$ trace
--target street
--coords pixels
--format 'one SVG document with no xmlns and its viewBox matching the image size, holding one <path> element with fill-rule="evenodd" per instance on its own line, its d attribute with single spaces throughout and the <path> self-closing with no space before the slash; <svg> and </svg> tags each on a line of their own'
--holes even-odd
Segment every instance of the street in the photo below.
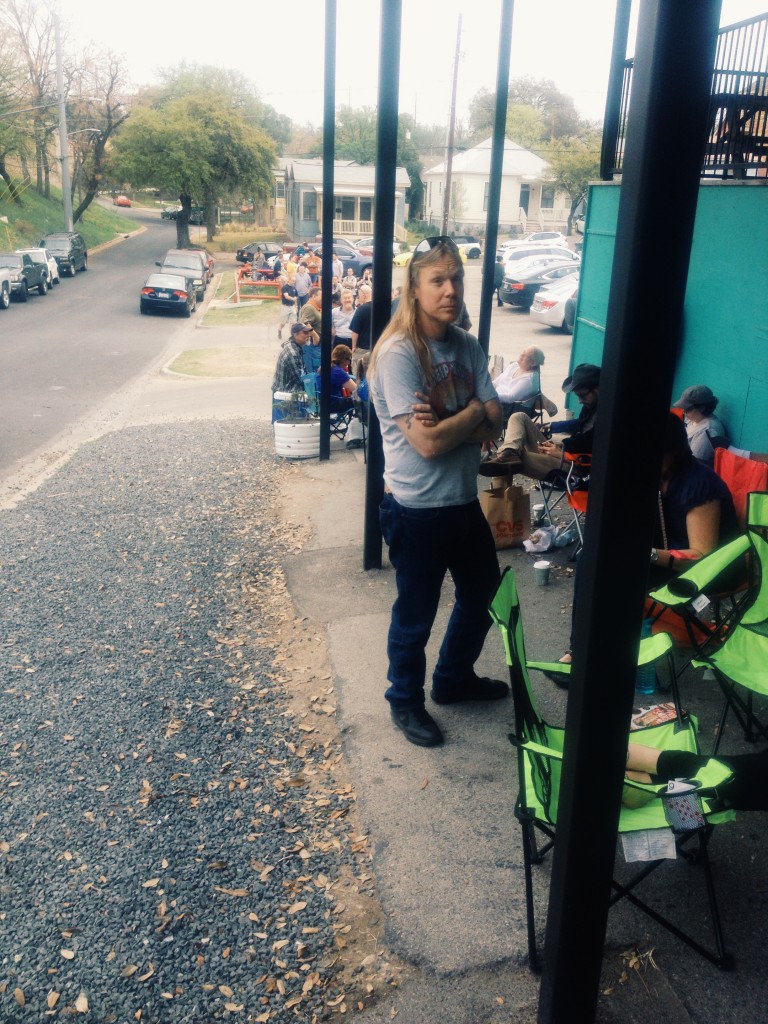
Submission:
<svg viewBox="0 0 768 1024">
<path fill-rule="evenodd" d="M 162 316 L 142 317 L 139 313 L 139 292 L 145 278 L 155 269 L 153 262 L 175 243 L 175 225 L 139 211 L 125 211 L 145 231 L 89 256 L 89 270 L 64 279 L 44 297 L 32 294 L 25 305 L 14 303 L 1 315 L 3 370 L 0 380 L 0 476 L 5 476 L 33 453 L 49 447 L 55 438 L 160 356 L 177 333 L 185 329 L 187 322 Z"/>
</svg>

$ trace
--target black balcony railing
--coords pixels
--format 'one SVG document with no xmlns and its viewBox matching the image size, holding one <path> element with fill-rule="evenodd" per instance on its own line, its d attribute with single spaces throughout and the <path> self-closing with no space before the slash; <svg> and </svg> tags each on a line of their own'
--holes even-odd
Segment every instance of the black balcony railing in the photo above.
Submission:
<svg viewBox="0 0 768 1024">
<path fill-rule="evenodd" d="M 720 30 L 713 73 L 709 120 L 704 161 L 701 172 L 701 177 L 746 179 L 768 177 L 768 13 Z M 607 97 L 606 123 L 616 124 L 615 140 L 604 139 L 601 176 L 606 181 L 622 171 L 634 62 L 631 58 L 624 62 L 624 73 L 614 92 Z"/>
</svg>

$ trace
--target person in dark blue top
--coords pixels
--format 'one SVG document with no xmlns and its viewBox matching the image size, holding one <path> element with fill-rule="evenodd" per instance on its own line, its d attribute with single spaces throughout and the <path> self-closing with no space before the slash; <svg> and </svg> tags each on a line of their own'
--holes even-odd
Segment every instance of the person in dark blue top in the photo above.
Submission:
<svg viewBox="0 0 768 1024">
<path fill-rule="evenodd" d="M 331 412 L 344 412 L 352 406 L 352 393 L 357 389 L 357 383 L 349 372 L 351 366 L 352 352 L 348 346 L 341 344 L 334 347 L 331 353 L 331 385 L 330 390 Z M 320 386 L 320 370 L 317 374 L 317 389 L 319 394 Z"/>
</svg>

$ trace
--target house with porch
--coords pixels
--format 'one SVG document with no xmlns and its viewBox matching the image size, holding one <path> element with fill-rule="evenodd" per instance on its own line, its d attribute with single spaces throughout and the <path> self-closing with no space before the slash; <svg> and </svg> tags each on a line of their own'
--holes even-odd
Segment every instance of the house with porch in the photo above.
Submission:
<svg viewBox="0 0 768 1024">
<path fill-rule="evenodd" d="M 548 228 L 560 231 L 566 226 L 570 202 L 565 194 L 557 191 L 547 180 L 548 165 L 543 159 L 509 139 L 505 139 L 499 218 L 499 233 L 517 233 Z M 487 216 L 490 176 L 492 139 L 488 138 L 469 150 L 454 156 L 451 169 L 451 198 L 449 204 L 449 223 L 452 229 L 475 233 L 484 230 Z M 442 162 L 424 172 L 424 217 L 432 223 L 440 224 L 443 216 L 446 164 Z"/>
<path fill-rule="evenodd" d="M 323 161 L 319 158 L 288 158 L 281 159 L 284 182 L 286 231 L 293 239 L 313 239 L 321 233 L 322 221 Z M 375 203 L 375 167 L 342 160 L 334 162 L 334 235 L 353 239 L 363 236 L 372 235 Z M 406 211 L 405 194 L 410 182 L 406 168 L 396 167 L 395 216 L 394 235 L 397 240 L 406 241 L 405 219 Z"/>
</svg>

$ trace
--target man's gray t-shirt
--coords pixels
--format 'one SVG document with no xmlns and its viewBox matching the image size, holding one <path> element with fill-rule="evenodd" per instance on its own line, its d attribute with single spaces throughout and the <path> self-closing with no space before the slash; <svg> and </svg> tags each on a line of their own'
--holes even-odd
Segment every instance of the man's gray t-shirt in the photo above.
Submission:
<svg viewBox="0 0 768 1024">
<path fill-rule="evenodd" d="M 477 479 L 480 457 L 480 443 L 461 444 L 451 451 L 431 459 L 423 458 L 411 445 L 395 422 L 395 417 L 411 413 L 417 391 L 427 395 L 439 418 L 443 419 L 460 411 L 475 397 L 484 403 L 497 398 L 487 367 L 487 360 L 475 338 L 453 325 L 442 342 L 429 342 L 436 381 L 429 390 L 413 345 L 401 336 L 392 336 L 379 347 L 371 385 L 371 395 L 380 422 L 385 460 L 385 483 L 399 503 L 407 507 L 430 508 L 466 504 L 477 498 Z"/>
</svg>

